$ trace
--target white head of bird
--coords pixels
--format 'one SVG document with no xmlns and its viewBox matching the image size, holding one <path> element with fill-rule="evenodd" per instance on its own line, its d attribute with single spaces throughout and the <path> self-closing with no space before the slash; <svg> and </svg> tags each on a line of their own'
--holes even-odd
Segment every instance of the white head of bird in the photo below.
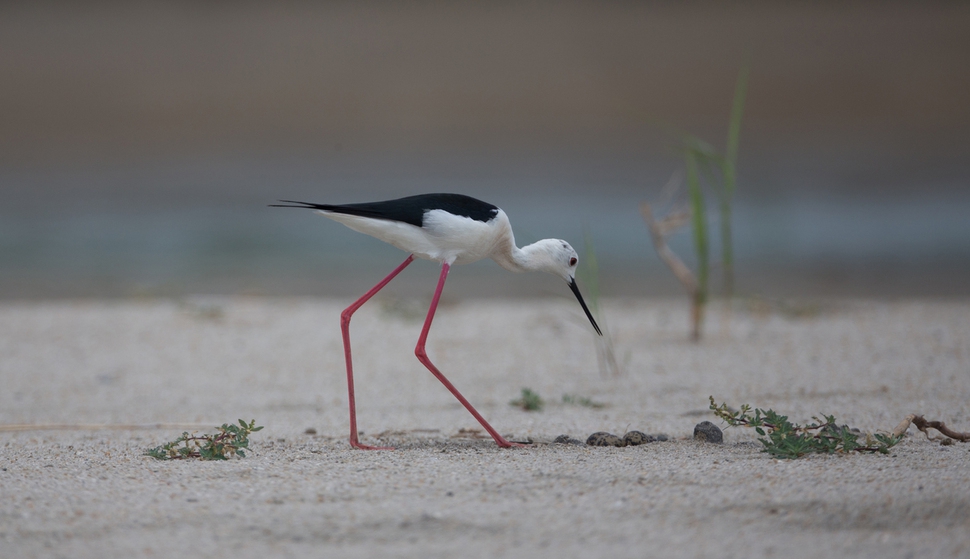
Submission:
<svg viewBox="0 0 970 559">
<path fill-rule="evenodd" d="M 525 268 L 531 271 L 537 271 L 546 272 L 558 276 L 568 283 L 573 282 L 578 263 L 578 254 L 566 241 L 555 239 L 544 239 L 521 248 L 522 257 L 515 259 Z"/>
</svg>

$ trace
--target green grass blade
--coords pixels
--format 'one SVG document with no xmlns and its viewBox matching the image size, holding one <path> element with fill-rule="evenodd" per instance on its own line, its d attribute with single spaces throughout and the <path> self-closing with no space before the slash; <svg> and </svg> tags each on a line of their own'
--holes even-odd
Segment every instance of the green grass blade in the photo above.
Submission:
<svg viewBox="0 0 970 559">
<path fill-rule="evenodd" d="M 706 302 L 709 270 L 708 242 L 704 201 L 699 178 L 697 156 L 693 150 L 686 150 L 685 157 L 687 172 L 687 183 L 692 215 L 692 225 L 696 256 L 698 261 L 698 272 L 697 276 L 700 302 Z"/>
<path fill-rule="evenodd" d="M 725 295 L 729 297 L 733 296 L 734 288 L 733 243 L 731 204 L 736 188 L 736 167 L 740 132 L 747 90 L 750 67 L 750 61 L 746 60 L 740 69 L 736 83 L 724 158 L 722 162 L 723 190 L 720 199 L 720 222 Z"/>
</svg>

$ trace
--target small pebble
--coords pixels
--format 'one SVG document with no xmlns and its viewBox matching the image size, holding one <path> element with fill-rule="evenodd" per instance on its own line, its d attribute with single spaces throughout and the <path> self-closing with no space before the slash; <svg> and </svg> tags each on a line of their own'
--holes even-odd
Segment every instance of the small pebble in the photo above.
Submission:
<svg viewBox="0 0 970 559">
<path fill-rule="evenodd" d="M 610 433 L 604 432 L 597 432 L 590 435 L 586 442 L 587 445 L 594 446 L 610 446 L 621 447 L 625 445 L 624 441 L 619 437 Z"/>
<path fill-rule="evenodd" d="M 624 435 L 623 440 L 626 446 L 634 446 L 654 442 L 658 439 L 657 438 L 639 431 L 630 431 Z"/>
<path fill-rule="evenodd" d="M 723 442 L 723 435 L 721 429 L 709 421 L 704 421 L 697 424 L 694 429 L 693 435 L 694 439 L 699 441 L 719 444 Z"/>
<path fill-rule="evenodd" d="M 304 433 L 308 435 L 315 435 L 317 434 L 317 430 L 312 427 L 308 427 L 310 428 L 305 429 Z"/>
<path fill-rule="evenodd" d="M 584 444 L 580 440 L 573 438 L 568 435 L 563 434 L 557 437 L 553 442 L 560 444 L 580 445 Z"/>
</svg>

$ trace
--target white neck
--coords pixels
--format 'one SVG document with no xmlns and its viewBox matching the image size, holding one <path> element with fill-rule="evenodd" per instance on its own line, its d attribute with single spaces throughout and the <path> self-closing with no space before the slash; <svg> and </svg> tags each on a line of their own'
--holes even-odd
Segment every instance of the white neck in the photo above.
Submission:
<svg viewBox="0 0 970 559">
<path fill-rule="evenodd" d="M 509 271 L 516 272 L 548 271 L 548 262 L 546 258 L 543 258 L 545 252 L 542 248 L 544 241 L 540 241 L 520 248 L 514 245 L 514 239 L 510 239 L 507 246 L 507 250 L 500 251 L 493 255 L 493 259 L 501 266 Z"/>
</svg>

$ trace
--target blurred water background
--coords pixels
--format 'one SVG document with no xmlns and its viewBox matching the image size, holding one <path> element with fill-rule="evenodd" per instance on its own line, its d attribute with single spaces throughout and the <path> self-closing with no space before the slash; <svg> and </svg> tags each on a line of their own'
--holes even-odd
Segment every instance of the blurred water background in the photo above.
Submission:
<svg viewBox="0 0 970 559">
<path fill-rule="evenodd" d="M 723 149 L 736 75 L 746 55 L 752 64 L 741 138 L 734 220 L 738 293 L 773 296 L 966 296 L 970 286 L 970 4 L 954 2 L 888 3 L 402 3 L 109 2 L 0 4 L 0 299 L 232 294 L 349 296 L 366 290 L 405 257 L 398 250 L 308 212 L 265 207 L 279 198 L 343 204 L 440 191 L 466 193 L 501 206 L 510 215 L 520 245 L 547 237 L 565 238 L 582 252 L 584 229 L 595 243 L 603 294 L 644 296 L 681 292 L 654 252 L 636 205 L 660 200 L 663 186 L 684 170 L 673 129 L 690 132 Z M 569 295 L 554 278 L 509 274 L 490 261 L 455 269 L 446 292 L 450 297 Z M 415 265 L 387 288 L 402 297 L 432 292 L 437 266 Z M 674 250 L 691 260 L 689 230 L 672 237 Z"/>
</svg>

